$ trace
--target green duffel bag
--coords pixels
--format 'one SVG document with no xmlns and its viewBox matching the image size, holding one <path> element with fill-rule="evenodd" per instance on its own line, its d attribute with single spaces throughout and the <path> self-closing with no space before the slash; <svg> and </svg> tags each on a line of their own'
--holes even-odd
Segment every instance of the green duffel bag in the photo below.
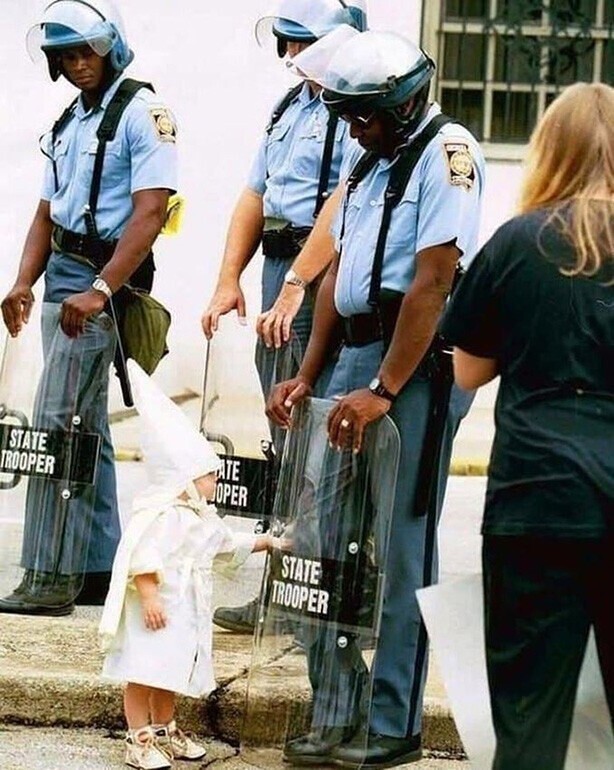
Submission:
<svg viewBox="0 0 614 770">
<path fill-rule="evenodd" d="M 118 322 L 119 328 L 119 334 L 125 359 L 133 358 L 147 374 L 152 374 L 163 357 L 168 353 L 167 336 L 171 321 L 171 314 L 161 303 L 145 291 L 128 286 L 124 286 L 121 291 L 120 309 Z"/>
</svg>

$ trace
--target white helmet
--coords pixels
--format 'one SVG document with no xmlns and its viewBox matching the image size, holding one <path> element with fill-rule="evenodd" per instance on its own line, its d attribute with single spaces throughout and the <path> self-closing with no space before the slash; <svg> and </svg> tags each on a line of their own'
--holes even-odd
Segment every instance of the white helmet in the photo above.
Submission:
<svg viewBox="0 0 614 770">
<path fill-rule="evenodd" d="M 341 25 L 348 25 L 359 30 L 367 29 L 366 0 L 303 0 L 280 0 L 272 13 L 259 19 L 255 28 L 256 37 L 260 45 L 264 45 L 269 41 L 272 33 L 277 39 L 278 54 L 281 58 L 285 55 L 288 42 L 302 42 L 313 43 Z"/>
<path fill-rule="evenodd" d="M 420 118 L 428 96 L 429 85 L 435 71 L 435 64 L 428 54 L 404 37 L 394 32 L 366 31 L 361 34 L 343 27 L 330 34 L 293 58 L 293 67 L 324 88 L 320 99 L 334 112 L 370 111 L 384 111 L 392 113 L 401 125 L 412 128 Z M 413 98 L 415 102 L 409 114 L 397 109 Z"/>
<path fill-rule="evenodd" d="M 26 41 L 27 50 L 34 62 L 44 53 L 47 58 L 51 78 L 55 81 L 61 73 L 57 53 L 62 50 L 87 44 L 99 55 L 104 57 L 108 55 L 111 66 L 115 72 L 122 72 L 135 57 L 129 46 L 121 17 L 111 0 L 54 0 L 46 8 L 40 21 L 29 30 Z"/>
</svg>

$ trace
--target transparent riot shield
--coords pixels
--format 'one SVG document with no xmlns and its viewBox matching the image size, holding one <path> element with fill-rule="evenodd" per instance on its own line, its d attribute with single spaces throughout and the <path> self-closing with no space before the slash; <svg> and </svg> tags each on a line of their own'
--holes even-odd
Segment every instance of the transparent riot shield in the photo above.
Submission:
<svg viewBox="0 0 614 770">
<path fill-rule="evenodd" d="M 495 735 L 491 716 L 484 645 L 482 580 L 480 574 L 419 590 L 417 596 L 437 662 L 442 674 L 459 733 L 474 770 L 491 770 L 495 750 Z M 580 679 L 568 754 L 565 766 L 566 770 L 604 770 L 611 768 L 614 755 L 614 739 L 594 641 L 591 635 Z"/>
<path fill-rule="evenodd" d="M 368 428 L 362 452 L 336 451 L 328 444 L 327 419 L 334 402 L 311 398 L 295 408 L 286 441 L 271 526 L 274 545 L 266 560 L 241 742 L 242 758 L 265 769 L 275 765 L 281 752 L 289 761 L 306 736 L 325 735 L 331 730 L 366 744 L 371 699 L 372 667 L 378 640 L 385 576 L 385 566 L 401 442 L 395 424 L 387 416 Z M 275 704 L 274 714 L 268 709 L 271 701 Z"/>
<path fill-rule="evenodd" d="M 33 317 L 17 338 L 7 338 L 0 367 L 0 595 L 0 611 L 28 614 L 66 614 L 81 587 L 90 538 L 95 485 L 100 451 L 100 384 L 108 376 L 109 356 L 103 349 L 112 323 L 105 316 L 88 323 L 87 331 L 77 339 L 69 339 L 58 327 L 59 305 L 45 303 L 42 308 L 40 323 Z"/>
<path fill-rule="evenodd" d="M 279 350 L 267 349 L 256 335 L 254 321 L 242 325 L 235 316 L 225 316 L 220 319 L 219 328 L 208 345 L 206 362 L 201 427 L 202 432 L 214 445 L 223 462 L 216 489 L 216 504 L 220 515 L 233 515 L 261 520 L 260 528 L 266 528 L 272 509 L 285 432 L 268 423 L 265 413 L 265 402 L 272 385 L 295 376 L 300 364 L 301 354 L 300 344 L 295 337 Z"/>
</svg>

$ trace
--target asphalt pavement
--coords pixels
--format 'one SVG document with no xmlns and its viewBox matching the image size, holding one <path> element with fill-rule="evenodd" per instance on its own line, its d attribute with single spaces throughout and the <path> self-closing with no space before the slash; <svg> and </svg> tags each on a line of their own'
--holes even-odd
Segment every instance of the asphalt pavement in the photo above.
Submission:
<svg viewBox="0 0 614 770">
<path fill-rule="evenodd" d="M 122 737 L 120 733 L 104 730 L 48 728 L 31 728 L 19 726 L 0 725 L 0 769 L 5 770 L 115 770 L 124 767 Z M 262 770 L 254 765 L 244 762 L 239 756 L 236 748 L 214 740 L 206 740 L 207 754 L 204 760 L 197 762 L 176 762 L 174 766 L 176 770 Z M 430 756 L 422 761 L 402 766 L 399 770 L 470 770 L 470 764 L 466 761 Z M 266 770 L 288 770 L 289 765 L 279 764 L 267 765 Z"/>
</svg>

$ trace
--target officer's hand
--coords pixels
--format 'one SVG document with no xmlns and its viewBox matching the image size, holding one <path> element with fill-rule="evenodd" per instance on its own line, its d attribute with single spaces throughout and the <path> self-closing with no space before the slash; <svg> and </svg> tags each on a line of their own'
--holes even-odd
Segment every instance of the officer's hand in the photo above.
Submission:
<svg viewBox="0 0 614 770">
<path fill-rule="evenodd" d="M 302 304 L 306 292 L 303 288 L 289 284 L 284 284 L 281 291 L 272 308 L 258 317 L 256 325 L 257 332 L 267 347 L 279 348 L 290 340 L 291 326 Z"/>
<path fill-rule="evenodd" d="M 287 428 L 291 425 L 290 415 L 292 407 L 305 398 L 311 395 L 312 391 L 310 384 L 300 377 L 295 378 L 279 383 L 273 387 L 267 401 L 266 410 L 267 417 L 273 422 L 281 427 Z"/>
<path fill-rule="evenodd" d="M 34 296 L 30 286 L 23 284 L 15 284 L 3 300 L 1 304 L 2 313 L 4 322 L 11 336 L 16 337 L 23 327 L 23 324 L 28 322 L 34 300 Z"/>
<path fill-rule="evenodd" d="M 246 305 L 243 293 L 238 283 L 230 285 L 218 287 L 207 309 L 203 314 L 201 320 L 202 330 L 209 341 L 218 328 L 219 317 L 226 314 L 235 308 L 240 320 L 245 318 L 246 312 Z"/>
<path fill-rule="evenodd" d="M 366 426 L 384 415 L 390 410 L 391 402 L 374 394 L 367 388 L 354 391 L 345 396 L 340 398 L 329 414 L 327 427 L 330 442 L 333 447 L 340 449 L 351 447 L 355 454 L 360 451 Z"/>
<path fill-rule="evenodd" d="M 101 292 L 94 290 L 87 291 L 69 296 L 62 304 L 60 316 L 60 324 L 62 329 L 66 335 L 72 338 L 78 337 L 84 330 L 87 319 L 102 312 L 107 301 L 106 297 Z"/>
</svg>

